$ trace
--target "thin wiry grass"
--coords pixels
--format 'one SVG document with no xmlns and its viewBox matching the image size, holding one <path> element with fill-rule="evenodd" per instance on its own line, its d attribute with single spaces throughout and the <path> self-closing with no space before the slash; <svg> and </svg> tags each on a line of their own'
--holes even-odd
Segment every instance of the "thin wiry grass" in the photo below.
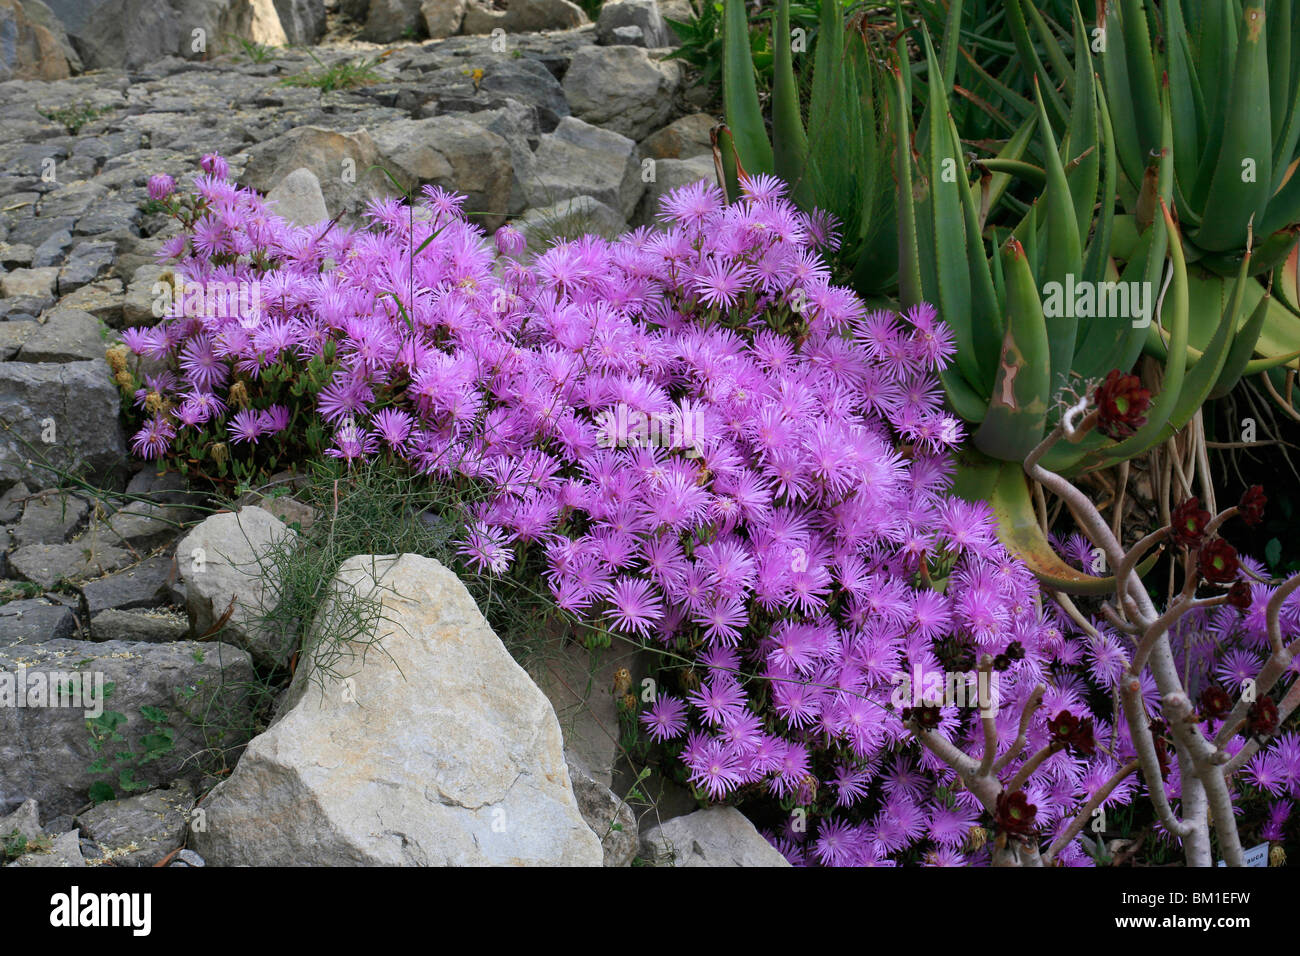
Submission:
<svg viewBox="0 0 1300 956">
<path fill-rule="evenodd" d="M 281 85 L 297 87 L 313 87 L 325 92 L 351 89 L 376 83 L 380 78 L 375 68 L 387 55 L 387 52 L 376 57 L 340 62 L 328 66 L 308 51 L 318 66 L 317 70 L 289 76 L 281 80 Z"/>
</svg>

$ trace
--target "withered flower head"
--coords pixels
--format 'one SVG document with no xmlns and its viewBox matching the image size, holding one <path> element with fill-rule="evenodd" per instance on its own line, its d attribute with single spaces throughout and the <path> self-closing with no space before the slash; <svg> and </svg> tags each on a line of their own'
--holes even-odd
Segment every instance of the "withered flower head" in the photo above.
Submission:
<svg viewBox="0 0 1300 956">
<path fill-rule="evenodd" d="M 1199 507 L 1199 499 L 1194 496 L 1185 500 L 1172 511 L 1169 537 L 1177 547 L 1188 548 L 1199 545 L 1204 535 L 1205 529 L 1211 518 L 1209 512 Z"/>
<path fill-rule="evenodd" d="M 1253 702 L 1247 714 L 1247 727 L 1251 734 L 1257 736 L 1265 736 L 1272 733 L 1278 726 L 1279 715 L 1277 706 L 1271 697 L 1267 695 Z"/>
<path fill-rule="evenodd" d="M 127 357 L 129 352 L 125 345 L 118 344 L 108 348 L 105 353 L 105 358 L 111 369 L 115 374 L 125 371 L 127 366 Z"/>
<path fill-rule="evenodd" d="M 1199 709 L 1201 717 L 1207 720 L 1220 719 L 1226 716 L 1231 710 L 1233 705 L 1231 697 L 1222 687 L 1211 685 L 1205 689 L 1201 696 Z"/>
<path fill-rule="evenodd" d="M 1023 790 L 1008 794 L 1004 792 L 998 797 L 995 809 L 995 818 L 998 829 L 1005 833 L 1016 835 L 1026 835 L 1033 830 L 1037 809 L 1035 805 L 1030 804 Z"/>
<path fill-rule="evenodd" d="M 1227 597 L 1227 604 L 1241 610 L 1248 610 L 1252 602 L 1252 597 L 1250 585 L 1246 581 L 1238 580 L 1229 589 Z"/>
<path fill-rule="evenodd" d="M 632 680 L 630 672 L 627 668 L 620 668 L 614 673 L 613 688 L 613 694 L 619 695 L 627 693 L 631 685 Z"/>
<path fill-rule="evenodd" d="M 1149 723 L 1149 727 L 1154 739 L 1155 750 L 1162 779 L 1167 779 L 1171 768 L 1167 741 L 1164 736 L 1168 729 L 1167 723 L 1162 718 L 1152 718 Z"/>
<path fill-rule="evenodd" d="M 1094 392 L 1094 400 L 1098 413 L 1098 429 L 1109 437 L 1118 439 L 1129 436 L 1146 423 L 1145 413 L 1151 402 L 1151 392 L 1142 386 L 1138 376 L 1123 373 L 1114 368 Z"/>
<path fill-rule="evenodd" d="M 1241 518 L 1248 525 L 1258 525 L 1262 520 L 1267 498 L 1261 485 L 1253 485 L 1246 490 L 1238 506 Z"/>
<path fill-rule="evenodd" d="M 1217 538 L 1201 546 L 1198 558 L 1198 566 L 1201 574 L 1206 581 L 1216 584 L 1226 584 L 1235 580 L 1238 572 L 1237 550 L 1223 539 Z"/>
<path fill-rule="evenodd" d="M 1157 737 L 1154 742 L 1155 746 L 1155 750 L 1162 779 L 1167 779 L 1171 769 L 1167 743 L 1163 737 Z"/>
</svg>

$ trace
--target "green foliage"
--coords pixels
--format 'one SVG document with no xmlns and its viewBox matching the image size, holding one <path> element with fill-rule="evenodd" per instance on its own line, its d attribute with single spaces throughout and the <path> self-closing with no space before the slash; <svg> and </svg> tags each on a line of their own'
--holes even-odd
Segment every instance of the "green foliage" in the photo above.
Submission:
<svg viewBox="0 0 1300 956">
<path fill-rule="evenodd" d="M 258 64 L 269 62 L 275 58 L 277 54 L 276 49 L 237 35 L 229 34 L 226 39 L 233 41 L 235 46 L 239 48 L 239 54 L 250 62 Z"/>
<path fill-rule="evenodd" d="M 724 5 L 722 0 L 691 0 L 692 16 L 687 20 L 664 18 L 678 36 L 680 43 L 668 59 L 681 59 L 697 72 L 695 85 L 711 87 L 721 82 L 724 56 Z M 776 10 L 773 4 L 765 2 L 762 9 L 750 19 L 748 41 L 757 87 L 764 94 L 772 89 L 775 52 L 771 36 L 789 32 L 770 29 Z M 822 0 L 812 0 L 806 3 L 790 4 L 789 11 L 791 29 L 801 29 L 811 51 L 823 4 Z"/>
<path fill-rule="evenodd" d="M 313 87 L 325 92 L 351 89 L 376 83 L 380 79 L 375 67 L 387 57 L 390 51 L 371 57 L 339 62 L 328 66 L 308 51 L 317 64 L 317 70 L 289 76 L 281 80 L 281 85 L 297 87 Z"/>
<path fill-rule="evenodd" d="M 0 865 L 14 860 L 27 853 L 35 852 L 40 853 L 47 852 L 51 846 L 51 840 L 47 835 L 42 834 L 31 840 L 15 829 L 7 834 L 0 834 Z"/>
<path fill-rule="evenodd" d="M 137 770 L 160 759 L 170 753 L 175 745 L 175 731 L 168 725 L 170 717 L 165 710 L 151 706 L 142 706 L 140 716 L 149 726 L 149 731 L 139 736 L 137 743 L 133 747 L 123 732 L 130 720 L 120 711 L 105 710 L 97 717 L 86 720 L 90 749 L 97 757 L 87 768 L 90 773 L 109 776 L 116 785 L 108 781 L 96 781 L 90 789 L 89 798 L 96 803 L 115 799 L 119 790 L 125 794 L 150 788 L 152 784 L 135 776 Z M 103 688 L 103 701 L 107 701 L 116 688 L 110 681 Z"/>
<path fill-rule="evenodd" d="M 37 110 L 41 115 L 66 127 L 70 135 L 77 135 L 83 127 L 98 118 L 112 112 L 115 108 L 111 105 L 101 106 L 95 106 L 87 101 L 83 101 L 62 107 L 48 110 Z"/>
<path fill-rule="evenodd" d="M 45 591 L 43 587 L 32 582 L 12 581 L 7 580 L 0 584 L 0 605 L 19 600 L 37 597 Z"/>
</svg>

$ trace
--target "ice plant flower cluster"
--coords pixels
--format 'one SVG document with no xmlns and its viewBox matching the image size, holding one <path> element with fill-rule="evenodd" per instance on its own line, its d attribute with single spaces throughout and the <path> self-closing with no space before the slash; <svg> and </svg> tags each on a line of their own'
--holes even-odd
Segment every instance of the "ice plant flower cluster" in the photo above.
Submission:
<svg viewBox="0 0 1300 956">
<path fill-rule="evenodd" d="M 988 830 L 1057 832 L 1133 752 L 1122 728 L 1089 711 L 1089 676 L 1102 685 L 1117 678 L 1098 662 L 1086 669 L 1081 642 L 1043 602 L 1030 573 L 997 543 L 990 509 L 947 494 L 961 424 L 943 409 L 937 375 L 954 352 L 953 337 L 929 306 L 900 314 L 872 311 L 832 281 L 820 251 L 835 242 L 833 223 L 797 211 L 775 179 L 753 176 L 736 204 L 704 182 L 673 191 L 662 203 L 663 228 L 557 243 L 528 259 L 522 234 L 507 225 L 490 242 L 460 211 L 461 197 L 427 186 L 420 201 L 373 200 L 365 230 L 327 223 L 300 228 L 281 220 L 258 194 L 232 184 L 221 158 L 208 156 L 191 192 L 181 194 L 166 176 L 150 182 L 150 195 L 186 227 L 162 249 L 184 285 L 228 290 L 256 282 L 258 295 L 225 297 L 235 308 L 194 310 L 125 333 L 109 362 L 144 420 L 132 443 L 140 456 L 234 466 L 237 477 L 302 455 L 325 454 L 347 464 L 381 456 L 430 479 L 486 488 L 460 550 L 468 568 L 491 574 L 537 573 L 557 604 L 613 639 L 640 641 L 665 651 L 652 694 L 634 705 L 647 744 L 705 798 L 745 803 L 791 861 L 813 865 L 965 864 L 986 860 Z M 998 726 L 1005 775 L 1025 778 L 990 815 L 947 764 L 914 740 L 917 723 L 976 752 L 985 736 L 980 711 Z M 1134 784 L 1108 791 L 1107 806 L 1131 800 Z M 1089 862 L 1076 842 L 1059 854 L 1064 863 Z M 1049 760 L 1025 763 L 1041 747 L 1056 747 Z"/>
</svg>

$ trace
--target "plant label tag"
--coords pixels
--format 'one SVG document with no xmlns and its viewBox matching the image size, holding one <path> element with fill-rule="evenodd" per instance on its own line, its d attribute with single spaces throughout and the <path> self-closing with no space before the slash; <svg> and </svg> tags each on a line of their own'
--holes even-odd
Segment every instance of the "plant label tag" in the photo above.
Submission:
<svg viewBox="0 0 1300 956">
<path fill-rule="evenodd" d="M 1270 846 L 1267 842 L 1243 851 L 1243 859 L 1245 867 L 1267 867 L 1269 863 L 1269 852 Z M 1217 865 L 1221 867 L 1226 866 L 1226 862 L 1222 860 Z"/>
</svg>

